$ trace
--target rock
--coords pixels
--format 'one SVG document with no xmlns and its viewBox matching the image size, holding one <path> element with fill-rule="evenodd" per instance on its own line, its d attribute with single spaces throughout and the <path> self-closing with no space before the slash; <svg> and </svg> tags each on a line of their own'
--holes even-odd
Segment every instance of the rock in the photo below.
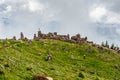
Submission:
<svg viewBox="0 0 120 80">
<path fill-rule="evenodd" d="M 40 52 L 39 51 L 38 56 L 41 56 L 42 53 Z"/>
<path fill-rule="evenodd" d="M 32 67 L 27 67 L 26 70 L 30 71 L 31 69 L 32 71 Z"/>
<path fill-rule="evenodd" d="M 84 53 L 83 58 L 84 59 L 86 59 L 86 55 Z"/>
<path fill-rule="evenodd" d="M 116 64 L 115 63 L 114 68 L 118 69 L 120 67 L 118 66 L 120 65 Z"/>
<path fill-rule="evenodd" d="M 57 42 L 51 42 L 51 45 L 57 45 Z"/>
<path fill-rule="evenodd" d="M 91 70 L 90 72 L 89 70 L 90 74 L 95 74 L 95 72 Z"/>
<path fill-rule="evenodd" d="M 54 32 L 54 35 L 57 35 L 57 32 Z"/>
<path fill-rule="evenodd" d="M 16 36 L 12 36 L 14 37 L 11 39 L 16 40 Z"/>
<path fill-rule="evenodd" d="M 81 71 L 85 71 L 85 68 L 81 67 L 80 70 Z"/>
<path fill-rule="evenodd" d="M 50 68 L 50 70 L 55 70 L 55 68 Z"/>
<path fill-rule="evenodd" d="M 73 55 L 71 55 L 70 59 L 73 60 L 75 59 Z"/>
<path fill-rule="evenodd" d="M 87 53 L 92 53 L 92 50 L 90 45 L 87 50 L 89 52 Z"/>
<path fill-rule="evenodd" d="M 53 78 L 49 77 L 45 77 L 49 80 L 53 80 Z"/>
<path fill-rule="evenodd" d="M 32 39 L 36 40 L 37 38 L 36 34 L 34 34 L 34 38 Z"/>
<path fill-rule="evenodd" d="M 52 55 L 48 55 L 46 61 L 48 61 L 52 60 Z"/>
<path fill-rule="evenodd" d="M 120 54 L 120 50 L 118 50 L 117 53 Z"/>
<path fill-rule="evenodd" d="M 40 44 L 44 46 L 45 42 L 44 44 L 44 41 L 40 40 Z"/>
<path fill-rule="evenodd" d="M 20 35 L 20 40 L 23 40 L 24 38 L 23 32 L 21 32 Z"/>
<path fill-rule="evenodd" d="M 60 51 L 58 47 L 55 51 L 57 53 L 61 52 Z"/>
<path fill-rule="evenodd" d="M 101 50 L 105 49 L 101 46 L 98 46 L 96 47 L 100 50 Z"/>
<path fill-rule="evenodd" d="M 71 48 L 65 47 L 65 51 L 69 51 L 70 49 Z"/>
<path fill-rule="evenodd" d="M 45 76 L 35 75 L 33 78 L 33 80 L 53 80 L 53 78 Z"/>
</svg>

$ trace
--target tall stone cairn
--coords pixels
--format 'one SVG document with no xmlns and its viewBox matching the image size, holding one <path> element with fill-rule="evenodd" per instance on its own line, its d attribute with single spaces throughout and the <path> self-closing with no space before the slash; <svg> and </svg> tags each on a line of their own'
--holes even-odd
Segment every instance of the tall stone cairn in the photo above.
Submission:
<svg viewBox="0 0 120 80">
<path fill-rule="evenodd" d="M 34 34 L 34 40 L 38 39 L 37 38 L 36 34 Z"/>
<path fill-rule="evenodd" d="M 70 39 L 70 35 L 68 33 L 67 35 L 68 41 Z"/>
<path fill-rule="evenodd" d="M 38 34 L 38 38 L 41 38 L 42 36 L 42 34 L 39 28 Z"/>
<path fill-rule="evenodd" d="M 80 37 L 81 39 L 80 34 L 76 34 L 76 37 L 80 39 Z"/>
<path fill-rule="evenodd" d="M 23 40 L 24 40 L 24 36 L 22 31 L 20 34 L 20 39 Z"/>
<path fill-rule="evenodd" d="M 14 37 L 11 39 L 16 40 L 16 36 L 12 36 Z"/>
</svg>

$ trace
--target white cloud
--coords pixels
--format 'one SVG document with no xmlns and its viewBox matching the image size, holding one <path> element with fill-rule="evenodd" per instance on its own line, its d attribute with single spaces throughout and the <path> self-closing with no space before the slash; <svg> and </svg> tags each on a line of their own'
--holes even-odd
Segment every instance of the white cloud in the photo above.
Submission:
<svg viewBox="0 0 120 80">
<path fill-rule="evenodd" d="M 119 13 L 113 12 L 115 11 L 109 11 L 111 10 L 107 9 L 103 6 L 96 6 L 98 7 L 94 7 L 93 10 L 90 11 L 89 15 L 91 19 L 94 23 L 98 22 L 104 24 L 120 24 L 120 17 Z"/>
<path fill-rule="evenodd" d="M 41 12 L 44 8 L 44 5 L 39 2 L 35 0 L 30 0 L 28 4 L 29 10 L 33 12 L 38 11 L 40 10 Z"/>
<path fill-rule="evenodd" d="M 97 7 L 91 11 L 89 15 L 90 15 L 91 18 L 95 21 L 101 21 L 102 17 L 104 17 L 105 16 L 107 12 L 105 7 L 101 6 L 99 6 Z"/>
<path fill-rule="evenodd" d="M 3 4 L 5 1 L 6 0 L 0 0 L 0 4 Z"/>
<path fill-rule="evenodd" d="M 1 25 L 0 26 L 0 33 L 3 35 L 0 35 L 0 38 L 8 37 L 10 38 L 14 35 L 18 37 L 19 37 L 19 34 L 22 30 L 26 36 L 31 38 L 33 37 L 33 33 L 37 33 L 36 32 L 39 27 L 42 31 L 47 32 L 52 31 L 56 31 L 59 33 L 65 33 L 65 34 L 69 33 L 73 35 L 74 34 L 79 33 L 83 36 L 88 36 L 88 39 L 96 42 L 99 43 L 106 40 L 109 40 L 108 35 L 101 35 L 102 32 L 107 32 L 106 31 L 106 29 L 110 29 L 113 23 L 116 24 L 120 23 L 119 8 L 118 2 L 111 0 L 91 0 L 93 1 L 87 0 L 43 0 L 1 0 L 4 2 L 0 2 L 0 24 L 3 24 Z M 111 36 L 113 38 L 115 34 L 113 33 L 116 32 L 114 31 L 119 32 L 119 30 L 117 31 L 118 28 L 115 29 L 117 30 L 112 31 L 112 29 L 111 29 L 106 33 L 112 33 Z M 101 32 L 97 32 L 98 27 L 102 28 Z M 113 41 L 119 40 L 119 38 L 115 39 L 110 40 Z M 108 24 L 111 26 L 106 25 L 104 26 L 103 26 L 100 24 Z M 113 3 L 116 8 L 115 9 L 112 5 L 113 5 Z M 107 27 L 109 28 L 103 28 L 104 27 L 108 26 Z M 96 23 L 99 23 L 97 26 Z M 115 5 L 116 4 L 118 4 L 117 6 Z M 116 9 L 115 11 L 113 10 Z M 3 19 L 4 17 L 4 21 Z"/>
<path fill-rule="evenodd" d="M 3 26 L 0 22 L 0 33 L 2 30 L 2 26 Z"/>
<path fill-rule="evenodd" d="M 107 17 L 105 18 L 107 18 L 105 22 L 105 23 L 110 24 L 120 24 L 120 17 L 119 13 L 115 13 L 115 12 L 108 11 L 108 14 L 106 15 Z"/>
<path fill-rule="evenodd" d="M 120 28 L 116 29 L 116 31 L 119 35 L 120 33 Z"/>
<path fill-rule="evenodd" d="M 8 12 L 12 11 L 12 6 L 7 6 L 5 11 L 4 12 L 4 13 L 8 13 Z"/>
</svg>

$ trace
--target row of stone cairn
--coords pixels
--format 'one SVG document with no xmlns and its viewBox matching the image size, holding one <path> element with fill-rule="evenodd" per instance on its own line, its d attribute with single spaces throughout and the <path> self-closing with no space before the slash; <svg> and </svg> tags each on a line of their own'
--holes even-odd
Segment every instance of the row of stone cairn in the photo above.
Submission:
<svg viewBox="0 0 120 80">
<path fill-rule="evenodd" d="M 64 41 L 68 42 L 77 43 L 81 43 L 82 41 L 82 43 L 87 41 L 87 37 L 83 38 L 81 38 L 80 34 L 76 34 L 75 36 L 72 36 L 71 39 L 69 34 L 65 35 L 58 35 L 57 32 L 52 33 L 50 32 L 47 34 L 43 34 L 39 29 L 38 34 L 39 35 L 34 34 L 34 39 L 33 37 L 34 40 L 47 39 L 51 39 Z"/>
<path fill-rule="evenodd" d="M 99 45 L 98 44 L 94 44 L 93 41 L 87 41 L 87 37 L 83 38 L 81 38 L 80 34 L 76 34 L 75 36 L 71 36 L 71 38 L 69 34 L 65 35 L 58 35 L 57 32 L 52 33 L 50 32 L 47 34 L 42 33 L 40 29 L 39 29 L 37 34 L 38 35 L 34 34 L 33 40 L 35 40 L 48 39 L 59 40 L 67 42 L 79 44 L 82 43 L 88 43 L 93 46 L 96 47 L 101 50 L 105 49 L 109 50 L 111 50 L 107 48 Z M 30 40 L 28 38 L 24 37 L 23 31 L 22 33 L 21 31 L 19 40 Z M 16 36 L 13 36 L 12 40 L 16 40 Z M 118 51 L 114 51 L 117 52 L 119 54 L 120 54 L 120 50 L 116 50 Z"/>
<path fill-rule="evenodd" d="M 76 34 L 75 36 L 72 36 L 71 39 L 69 34 L 65 35 L 58 35 L 57 32 L 52 33 L 50 32 L 47 34 L 43 34 L 39 29 L 38 34 L 39 35 L 34 34 L 34 39 L 33 37 L 34 40 L 47 39 L 51 39 L 64 41 L 68 42 L 77 43 L 82 43 L 87 41 L 87 37 L 83 38 L 81 38 L 80 34 Z"/>
<path fill-rule="evenodd" d="M 52 33 L 50 32 L 47 34 L 42 33 L 40 29 L 39 28 L 37 36 L 35 33 L 33 39 L 34 40 L 48 39 L 59 40 L 67 42 L 79 44 L 82 43 L 88 43 L 93 46 L 99 48 L 97 49 L 103 50 L 104 49 L 109 51 L 110 49 L 107 48 L 99 45 L 98 44 L 94 44 L 93 41 L 87 41 L 87 37 L 82 38 L 80 35 L 81 34 L 76 34 L 75 36 L 71 36 L 71 38 L 69 34 L 65 35 L 61 35 L 57 34 L 57 32 Z M 25 38 L 22 32 L 20 34 L 20 40 L 28 40 L 26 37 Z M 120 54 L 120 50 L 115 50 L 117 51 L 113 50 L 116 52 L 119 54 Z M 16 39 L 14 35 L 13 39 Z"/>
<path fill-rule="evenodd" d="M 57 32 L 52 33 L 50 32 L 47 34 L 42 33 L 41 30 L 39 30 L 37 36 L 35 33 L 33 39 L 34 40 L 48 39 L 59 40 L 67 42 L 76 43 L 82 43 L 87 42 L 87 37 L 83 38 L 81 38 L 80 34 L 76 34 L 75 36 L 70 37 L 70 35 L 69 34 L 65 35 L 58 35 Z M 19 40 L 28 40 L 28 38 L 26 37 L 24 37 L 23 31 L 22 33 L 21 31 Z M 16 38 L 17 37 L 13 36 L 12 40 L 16 40 Z"/>
</svg>

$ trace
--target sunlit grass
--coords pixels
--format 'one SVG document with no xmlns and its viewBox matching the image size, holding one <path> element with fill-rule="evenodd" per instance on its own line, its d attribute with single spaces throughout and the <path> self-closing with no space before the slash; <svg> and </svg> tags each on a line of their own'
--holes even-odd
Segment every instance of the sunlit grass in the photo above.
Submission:
<svg viewBox="0 0 120 80">
<path fill-rule="evenodd" d="M 90 45 L 86 43 L 82 44 L 76 44 L 70 43 L 54 40 L 49 40 L 31 41 L 33 42 L 25 41 L 17 41 L 5 40 L 4 43 L 1 39 L 0 42 L 0 80 L 32 80 L 34 75 L 38 74 L 41 75 L 45 76 L 49 76 L 56 80 L 113 80 L 120 79 L 120 72 L 119 74 L 120 68 L 115 68 L 114 65 L 116 64 L 120 65 L 120 56 L 112 52 L 109 53 L 105 50 L 101 50 L 101 51 L 96 48 L 91 46 L 91 51 L 93 52 L 88 52 L 88 48 Z M 48 51 L 49 49 L 51 56 L 52 54 L 52 60 L 48 61 L 46 61 L 47 55 L 48 55 Z M 84 56 L 85 54 L 85 58 L 84 60 Z"/>
</svg>

